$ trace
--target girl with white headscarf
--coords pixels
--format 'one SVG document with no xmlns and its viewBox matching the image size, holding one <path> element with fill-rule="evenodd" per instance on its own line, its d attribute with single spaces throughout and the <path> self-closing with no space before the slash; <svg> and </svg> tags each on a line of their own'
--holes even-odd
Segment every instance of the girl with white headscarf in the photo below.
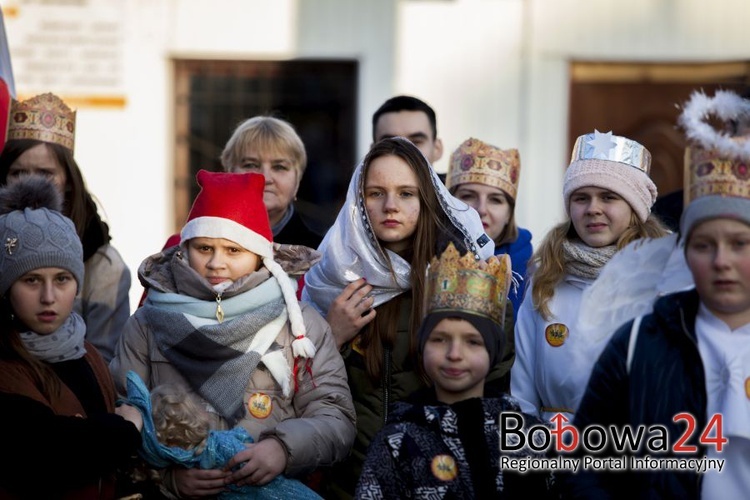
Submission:
<svg viewBox="0 0 750 500">
<path fill-rule="evenodd" d="M 344 359 L 357 413 L 357 433 L 352 456 L 342 467 L 346 469 L 336 473 L 332 495 L 347 496 L 353 493 L 369 443 L 386 420 L 389 403 L 404 399 L 424 385 L 418 369 L 415 337 L 423 316 L 422 301 L 426 269 L 430 258 L 439 253 L 452 241 L 461 252 L 469 252 L 483 260 L 493 255 L 494 245 L 485 233 L 477 211 L 451 196 L 425 158 L 411 142 L 402 138 L 390 138 L 376 143 L 355 170 L 350 183 L 345 204 L 319 248 L 324 258 L 306 273 L 303 299 L 310 301 L 327 317 Z"/>
</svg>

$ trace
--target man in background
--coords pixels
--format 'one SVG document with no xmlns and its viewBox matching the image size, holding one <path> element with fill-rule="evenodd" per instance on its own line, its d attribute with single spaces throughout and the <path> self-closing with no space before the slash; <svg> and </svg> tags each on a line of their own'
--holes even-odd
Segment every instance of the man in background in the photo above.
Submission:
<svg viewBox="0 0 750 500">
<path fill-rule="evenodd" d="M 373 115 L 372 121 L 373 137 L 373 144 L 385 138 L 400 136 L 407 138 L 418 147 L 432 165 L 441 158 L 443 153 L 443 143 L 437 136 L 436 117 L 434 110 L 427 104 L 416 97 L 401 95 L 390 98 L 381 105 Z"/>
</svg>

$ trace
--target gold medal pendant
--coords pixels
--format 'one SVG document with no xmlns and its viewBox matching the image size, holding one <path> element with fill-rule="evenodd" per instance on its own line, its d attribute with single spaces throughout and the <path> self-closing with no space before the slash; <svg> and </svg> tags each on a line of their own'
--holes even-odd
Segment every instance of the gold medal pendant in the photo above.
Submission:
<svg viewBox="0 0 750 500">
<path fill-rule="evenodd" d="M 216 317 L 217 321 L 222 324 L 224 317 L 224 312 L 221 306 L 221 295 L 217 295 L 216 302 L 217 302 Z"/>
</svg>

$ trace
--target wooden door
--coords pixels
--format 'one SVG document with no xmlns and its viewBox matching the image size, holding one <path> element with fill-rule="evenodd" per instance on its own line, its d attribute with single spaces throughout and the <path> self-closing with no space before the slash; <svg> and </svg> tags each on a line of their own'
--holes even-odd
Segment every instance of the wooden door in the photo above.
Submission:
<svg viewBox="0 0 750 500">
<path fill-rule="evenodd" d="M 682 189 L 684 148 L 686 144 L 683 133 L 677 126 L 680 107 L 695 89 L 702 89 L 710 96 L 718 88 L 734 90 L 741 94 L 745 92 L 750 79 L 750 62 L 710 64 L 645 64 L 574 62 L 571 67 L 571 77 L 569 123 L 569 151 L 573 146 L 576 138 L 595 129 L 604 132 L 611 131 L 616 135 L 626 136 L 644 145 L 652 154 L 651 175 L 661 196 Z"/>
</svg>

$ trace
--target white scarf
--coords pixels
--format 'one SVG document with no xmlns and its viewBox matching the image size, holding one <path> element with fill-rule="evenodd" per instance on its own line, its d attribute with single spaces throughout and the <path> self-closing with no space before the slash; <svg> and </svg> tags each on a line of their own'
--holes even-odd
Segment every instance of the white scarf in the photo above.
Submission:
<svg viewBox="0 0 750 500">
<path fill-rule="evenodd" d="M 327 233 L 318 249 L 323 255 L 322 259 L 306 273 L 302 299 L 312 303 L 325 317 L 331 304 L 346 286 L 352 282 L 364 277 L 369 285 L 373 286 L 374 308 L 410 289 L 410 264 L 391 250 L 385 250 L 392 265 L 396 280 L 395 284 L 385 256 L 375 236 L 364 204 L 362 172 L 364 161 L 360 161 L 353 174 L 349 184 L 346 200 L 334 224 Z M 432 184 L 440 204 L 451 223 L 463 234 L 465 247 L 484 261 L 494 254 L 494 244 L 484 231 L 480 216 L 474 209 L 451 195 L 430 166 Z"/>
<path fill-rule="evenodd" d="M 86 325 L 82 317 L 75 312 L 71 312 L 71 314 L 57 330 L 49 334 L 43 335 L 30 331 L 20 333 L 20 337 L 27 351 L 40 360 L 51 363 L 62 362 L 82 358 L 86 353 L 84 343 L 86 331 Z"/>
</svg>

